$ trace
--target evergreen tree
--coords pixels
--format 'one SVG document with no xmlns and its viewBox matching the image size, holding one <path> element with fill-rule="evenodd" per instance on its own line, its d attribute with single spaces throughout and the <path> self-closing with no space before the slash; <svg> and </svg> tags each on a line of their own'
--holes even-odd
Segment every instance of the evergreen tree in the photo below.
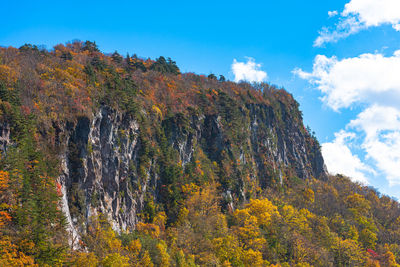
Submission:
<svg viewBox="0 0 400 267">
<path fill-rule="evenodd" d="M 112 57 L 111 55 L 113 61 L 117 63 L 122 63 L 123 58 L 122 57 L 116 50 L 112 55 Z"/>
<path fill-rule="evenodd" d="M 96 52 L 100 52 L 100 50 L 99 50 L 97 45 L 96 42 L 86 41 L 83 45 L 82 49 L 83 51 Z"/>
<path fill-rule="evenodd" d="M 217 77 L 213 74 L 212 73 L 208 75 L 208 79 L 213 80 L 217 80 Z"/>
<path fill-rule="evenodd" d="M 167 61 L 163 56 L 161 56 L 151 65 L 150 69 L 156 71 L 160 72 L 164 74 L 171 73 L 176 75 L 180 73 L 180 71 L 176 64 L 177 63 L 170 58 L 169 57 Z"/>
</svg>

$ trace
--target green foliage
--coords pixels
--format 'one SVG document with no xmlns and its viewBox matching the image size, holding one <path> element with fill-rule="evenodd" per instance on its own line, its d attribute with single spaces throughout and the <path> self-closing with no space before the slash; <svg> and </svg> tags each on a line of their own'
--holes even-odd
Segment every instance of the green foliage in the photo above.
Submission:
<svg viewBox="0 0 400 267">
<path fill-rule="evenodd" d="M 33 135 L 35 131 L 31 126 L 27 126 L 20 135 L 16 146 L 8 151 L 7 156 L 2 165 L 3 169 L 9 170 L 12 187 L 17 205 L 12 214 L 15 233 L 15 238 L 28 242 L 32 242 L 32 246 L 21 250 L 27 254 L 33 255 L 37 263 L 53 265 L 60 262 L 66 250 L 66 239 L 64 230 L 65 222 L 64 216 L 58 206 L 61 197 L 57 194 L 55 178 L 57 174 L 56 168 L 57 164 L 46 158 L 38 148 Z M 55 237 L 59 237 L 58 241 Z"/>
<path fill-rule="evenodd" d="M 135 69 L 139 70 L 143 72 L 146 72 L 147 70 L 147 69 L 143 63 L 144 62 L 139 61 L 135 61 L 137 62 L 134 62 L 131 66 Z"/>
<path fill-rule="evenodd" d="M 112 60 L 117 63 L 122 63 L 123 59 L 123 58 L 116 50 L 111 56 Z"/>
<path fill-rule="evenodd" d="M 18 49 L 24 52 L 39 52 L 39 50 L 38 46 L 30 44 L 25 44 Z"/>
<path fill-rule="evenodd" d="M 61 56 L 61 59 L 66 60 L 72 60 L 73 58 L 72 54 L 70 53 L 72 52 L 66 51 L 68 52 L 63 52 Z"/>
<path fill-rule="evenodd" d="M 122 78 L 121 76 L 112 69 L 108 78 L 105 83 L 105 89 L 104 96 L 101 101 L 102 103 L 122 110 L 132 115 L 137 112 L 137 105 L 135 100 L 137 93 L 137 87 L 134 81 L 129 77 Z"/>
<path fill-rule="evenodd" d="M 100 50 L 99 50 L 97 45 L 96 42 L 86 41 L 85 42 L 82 47 L 82 51 L 96 52 L 100 52 Z"/>
<path fill-rule="evenodd" d="M 180 73 L 180 71 L 176 64 L 177 63 L 170 58 L 167 59 L 167 60 L 162 56 L 161 56 L 151 65 L 150 69 L 156 71 L 160 72 L 164 74 L 170 73 L 176 75 Z"/>
<path fill-rule="evenodd" d="M 88 78 L 88 83 L 93 84 L 96 80 L 96 74 L 92 65 L 91 64 L 87 64 L 84 69 L 84 74 L 85 72 Z"/>
<path fill-rule="evenodd" d="M 212 74 L 212 73 L 208 75 L 208 79 L 215 80 L 217 80 L 217 76 L 216 78 L 215 74 Z"/>
<path fill-rule="evenodd" d="M 13 90 L 8 89 L 5 84 L 0 81 L 0 97 L 1 101 L 5 101 L 10 103 L 11 105 L 15 106 L 19 106 L 20 104 L 20 98 L 18 90 L 13 89 Z"/>
<path fill-rule="evenodd" d="M 302 125 L 302 115 L 297 102 L 286 91 L 264 83 L 254 84 L 229 82 L 221 75 L 218 82 L 215 75 L 203 76 L 187 73 L 182 74 L 174 61 L 160 57 L 155 61 L 141 59 L 134 55 L 123 58 L 116 52 L 111 55 L 101 54 L 95 42 L 77 42 L 59 45 L 52 51 L 45 51 L 33 45 L 24 45 L 20 49 L 0 48 L 0 116 L 2 128 L 10 126 L 12 142 L 0 156 L 0 265 L 101 266 L 270 266 L 379 266 L 395 266 L 400 259 L 400 209 L 397 202 L 371 189 L 354 183 L 342 176 L 318 176 L 316 163 L 320 158 L 320 147 L 314 133 Z M 136 144 L 127 172 L 126 188 L 115 193 L 117 198 L 125 200 L 129 194 L 137 199 L 138 217 L 136 228 L 116 233 L 102 215 L 86 221 L 87 205 L 98 206 L 104 193 L 91 189 L 86 192 L 81 182 L 85 151 L 93 155 L 94 146 L 87 139 L 77 144 L 74 133 L 68 139 L 64 136 L 71 127 L 86 129 L 100 105 L 114 111 L 123 122 L 135 120 L 139 125 L 138 132 L 128 132 L 119 127 L 116 143 L 120 150 L 127 140 Z M 59 206 L 62 186 L 56 182 L 61 170 L 57 152 L 66 150 L 70 174 L 68 197 L 70 214 L 83 231 L 79 250 L 66 250 L 67 236 L 64 219 Z M 300 177 L 296 160 L 287 152 L 288 164 L 281 164 L 275 159 L 279 147 L 291 145 L 286 135 L 289 131 L 305 141 L 306 165 L 300 169 L 315 177 Z"/>
</svg>

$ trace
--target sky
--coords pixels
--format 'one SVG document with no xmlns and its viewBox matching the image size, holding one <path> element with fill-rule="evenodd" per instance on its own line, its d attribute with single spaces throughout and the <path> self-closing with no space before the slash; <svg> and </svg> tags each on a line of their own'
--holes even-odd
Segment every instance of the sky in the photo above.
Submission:
<svg viewBox="0 0 400 267">
<path fill-rule="evenodd" d="M 0 29 L 0 45 L 18 47 L 26 43 L 44 45 L 50 50 L 54 45 L 78 39 L 95 41 L 104 53 L 117 51 L 121 54 L 136 54 L 143 58 L 172 57 L 183 72 L 223 75 L 230 80 L 265 81 L 284 88 L 293 95 L 300 105 L 304 118 L 304 123 L 313 129 L 322 146 L 322 152 L 329 172 L 333 174 L 339 173 L 349 176 L 354 180 L 378 189 L 382 193 L 400 199 L 400 0 L 316 0 L 244 1 L 134 1 L 29 1 L 4 1 L 1 6 Z"/>
</svg>

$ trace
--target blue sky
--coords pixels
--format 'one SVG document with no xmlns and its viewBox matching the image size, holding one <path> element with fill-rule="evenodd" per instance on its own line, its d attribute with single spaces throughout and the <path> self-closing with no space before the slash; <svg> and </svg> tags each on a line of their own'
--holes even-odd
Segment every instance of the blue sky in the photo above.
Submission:
<svg viewBox="0 0 400 267">
<path fill-rule="evenodd" d="M 135 53 L 140 56 L 155 58 L 161 55 L 173 58 L 184 72 L 189 71 L 201 74 L 222 74 L 232 81 L 239 74 L 231 68 L 235 61 L 265 74 L 265 81 L 284 87 L 295 96 L 304 115 L 305 124 L 313 128 L 322 145 L 329 172 L 342 172 L 379 189 L 383 193 L 400 198 L 400 154 L 400 111 L 397 104 L 400 99 L 400 83 L 394 70 L 400 66 L 400 53 L 395 53 L 400 47 L 400 6 L 397 0 L 352 0 L 300 1 L 296 0 L 276 1 L 75 1 L 22 1 L 3 2 L 0 20 L 0 45 L 18 47 L 25 43 L 43 44 L 50 48 L 56 44 L 78 39 L 95 41 L 103 52 Z M 248 69 L 242 69 L 245 78 L 247 74 Z"/>
</svg>

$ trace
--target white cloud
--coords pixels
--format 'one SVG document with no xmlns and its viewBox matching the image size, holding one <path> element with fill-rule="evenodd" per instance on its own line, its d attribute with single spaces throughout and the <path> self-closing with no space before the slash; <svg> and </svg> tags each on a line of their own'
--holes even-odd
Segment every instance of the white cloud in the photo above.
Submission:
<svg viewBox="0 0 400 267">
<path fill-rule="evenodd" d="M 354 15 L 358 17 L 361 23 L 365 24 L 367 27 L 374 26 L 379 26 L 383 24 L 396 24 L 400 22 L 400 1 L 396 0 L 352 0 L 346 4 L 342 16 Z"/>
<path fill-rule="evenodd" d="M 349 147 L 349 143 L 355 138 L 355 134 L 350 132 L 346 132 L 343 130 L 335 134 L 335 140 L 332 142 L 322 144 L 322 153 L 329 172 L 329 173 L 334 174 L 343 174 L 350 177 L 353 181 L 357 181 L 365 184 L 369 184 L 365 174 L 366 173 L 373 173 L 372 168 L 363 163 L 356 155 L 353 155 Z"/>
<path fill-rule="evenodd" d="M 338 110 L 341 108 L 347 108 L 356 103 L 373 104 L 396 106 L 400 103 L 400 77 L 399 73 L 400 67 L 400 49 L 388 58 L 381 54 L 363 54 L 357 57 L 347 58 L 340 60 L 335 57 L 327 57 L 323 55 L 316 56 L 313 66 L 313 71 L 309 73 L 297 68 L 293 72 L 300 77 L 316 85 L 319 90 L 325 95 L 322 98 L 323 102 L 334 110 Z"/>
<path fill-rule="evenodd" d="M 356 118 L 348 123 L 345 129 L 336 134 L 333 142 L 322 144 L 322 151 L 329 171 L 336 173 L 342 173 L 356 178 L 361 181 L 365 178 L 368 173 L 372 173 L 370 168 L 374 168 L 378 173 L 386 178 L 390 185 L 396 185 L 400 184 L 400 87 L 400 49 L 391 56 L 385 56 L 381 54 L 364 54 L 356 57 L 341 59 L 319 55 L 315 58 L 312 72 L 306 72 L 300 69 L 293 70 L 295 74 L 315 85 L 322 93 L 322 101 L 329 107 L 336 111 L 358 105 L 363 108 Z M 352 153 L 353 145 L 357 145 L 364 156 L 363 160 Z M 365 163 L 364 159 L 369 162 L 369 166 Z"/>
<path fill-rule="evenodd" d="M 400 162 L 400 110 L 393 107 L 387 107 L 376 105 L 372 105 L 363 111 L 353 120 L 346 126 L 347 131 L 342 130 L 335 134 L 335 141 L 322 144 L 322 153 L 329 172 L 333 174 L 344 174 L 350 177 L 354 180 L 366 183 L 368 175 L 376 175 L 375 169 L 386 178 L 390 186 L 396 185 L 400 185 L 400 174 L 399 170 Z M 351 148 L 361 140 L 360 147 L 364 152 L 366 159 L 370 160 L 370 165 L 362 162 L 358 156 L 352 153 Z"/>
<path fill-rule="evenodd" d="M 374 161 L 378 169 L 384 173 L 390 185 L 400 184 L 400 120 L 400 109 L 393 107 L 385 107 L 377 105 L 373 105 L 359 114 L 356 119 L 351 121 L 347 126 L 357 130 L 365 134 L 365 137 L 362 143 L 362 148 L 366 151 L 367 157 Z"/>
<path fill-rule="evenodd" d="M 314 42 L 314 47 L 319 47 L 326 43 L 332 42 L 336 42 L 340 39 L 346 38 L 347 37 L 360 31 L 361 30 L 366 28 L 366 26 L 362 24 L 354 17 L 349 17 L 345 18 L 340 18 L 340 22 L 336 25 L 336 29 L 332 31 L 331 29 L 325 27 L 319 32 L 319 36 L 317 38 Z"/>
<path fill-rule="evenodd" d="M 397 31 L 400 31 L 400 24 L 395 24 L 391 26 Z"/>
<path fill-rule="evenodd" d="M 352 0 L 346 4 L 343 11 L 340 15 L 340 17 L 335 29 L 328 29 L 324 28 L 320 33 L 319 37 L 314 41 L 314 46 L 321 46 L 325 43 L 330 42 L 335 42 L 340 39 L 348 36 L 366 28 L 380 26 L 386 24 L 392 25 L 395 30 L 400 31 L 400 0 Z M 329 16 L 334 13 L 328 13 Z"/>
<path fill-rule="evenodd" d="M 338 11 L 334 10 L 335 11 L 328 11 L 328 15 L 329 17 L 333 17 L 337 15 L 338 15 Z"/>
<path fill-rule="evenodd" d="M 266 80 L 267 78 L 267 74 L 266 72 L 261 70 L 261 64 L 256 63 L 254 59 L 249 57 L 246 63 L 242 62 L 238 62 L 235 58 L 234 60 L 231 67 L 235 77 L 234 80 L 236 82 L 242 81 L 255 82 L 262 82 Z"/>
</svg>

